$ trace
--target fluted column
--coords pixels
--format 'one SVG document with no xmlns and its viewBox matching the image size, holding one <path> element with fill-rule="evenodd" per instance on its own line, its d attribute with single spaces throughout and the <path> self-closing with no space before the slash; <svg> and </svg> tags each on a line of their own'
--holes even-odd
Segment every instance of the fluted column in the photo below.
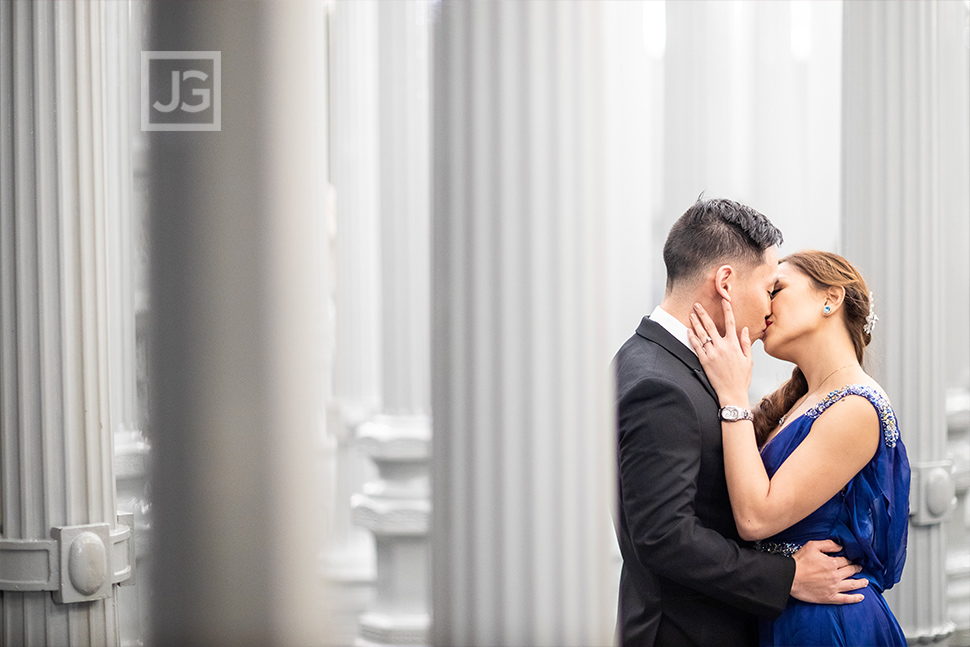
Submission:
<svg viewBox="0 0 970 647">
<path fill-rule="evenodd" d="M 429 639 L 428 538 L 430 518 L 429 461 L 431 440 L 430 397 L 430 50 L 427 1 L 407 0 L 399 2 L 383 2 L 378 5 L 379 38 L 381 259 L 383 368 L 382 377 L 383 411 L 358 429 L 358 446 L 378 466 L 379 478 L 364 485 L 363 491 L 354 497 L 355 522 L 374 533 L 377 553 L 377 597 L 359 621 L 361 644 L 427 644 Z"/>
<path fill-rule="evenodd" d="M 615 479 L 605 316 L 605 242 L 603 230 L 603 23 L 600 3 L 506 3 L 442 2 L 434 28 L 433 79 L 433 407 L 435 419 L 432 470 L 433 495 L 432 642 L 438 645 L 606 645 L 612 643 L 615 589 L 610 570 Z"/>
<path fill-rule="evenodd" d="M 603 216 L 603 227 L 607 230 L 608 260 L 608 328 L 611 348 L 619 348 L 631 333 L 632 329 L 654 301 L 652 273 L 659 260 L 659 246 L 652 244 L 654 222 L 663 206 L 664 98 L 665 2 L 613 0 L 604 3 L 604 25 L 609 36 L 605 44 L 605 157 L 606 205 Z"/>
<path fill-rule="evenodd" d="M 314 195 L 320 185 L 314 156 L 328 152 L 315 147 L 310 9 L 308 2 L 169 1 L 150 4 L 149 51 L 221 51 L 221 131 L 152 131 L 150 139 L 150 180 L 152 365 L 153 625 L 153 644 L 219 646 L 320 645 L 323 641 L 320 580 L 316 577 L 323 511 L 314 460 L 319 434 L 322 300 L 319 215 Z"/>
<path fill-rule="evenodd" d="M 373 535 L 352 521 L 351 497 L 361 491 L 364 483 L 376 477 L 374 465 L 361 453 L 354 440 L 358 426 L 380 410 L 381 329 L 380 292 L 381 263 L 379 229 L 380 188 L 378 66 L 378 0 L 336 0 L 329 5 L 331 89 L 330 93 L 333 201 L 334 209 L 334 271 L 332 291 L 334 329 L 332 388 L 327 410 L 327 433 L 334 446 L 336 472 L 333 491 L 332 540 L 324 560 L 324 571 L 335 592 L 335 644 L 347 644 L 357 633 L 357 616 L 366 608 L 373 595 L 376 561 Z"/>
<path fill-rule="evenodd" d="M 108 2 L 103 5 L 105 95 L 104 108 L 101 115 L 105 131 L 105 203 L 107 247 L 112 262 L 108 272 L 107 299 L 112 321 L 117 323 L 110 337 L 109 354 L 109 369 L 112 393 L 111 410 L 118 509 L 133 515 L 135 534 L 136 571 L 145 572 L 148 542 L 148 443 L 141 429 L 138 415 L 135 307 L 136 260 L 134 251 L 135 233 L 144 216 L 134 186 L 134 164 L 137 157 L 133 149 L 133 129 L 137 127 L 138 76 L 137 63 L 141 46 L 141 9 L 136 3 Z M 143 644 L 148 606 L 147 577 L 135 578 L 135 587 L 121 589 L 118 598 L 120 636 L 123 647 Z"/>
<path fill-rule="evenodd" d="M 655 301 L 653 269 L 660 261 L 659 246 L 653 243 L 655 223 L 663 206 L 664 133 L 667 125 L 664 119 L 664 59 L 666 48 L 666 2 L 611 0 L 602 3 L 606 33 L 604 89 L 605 119 L 605 205 L 602 224 L 607 236 L 607 322 L 610 348 L 619 348 L 631 333 L 632 328 Z M 614 542 L 613 567 L 614 586 L 618 587 L 622 564 L 619 544 Z"/>
<path fill-rule="evenodd" d="M 332 77 L 332 174 L 336 199 L 336 237 L 335 334 L 337 338 L 333 385 L 334 397 L 350 424 L 358 424 L 376 411 L 380 403 L 381 345 L 375 342 L 381 337 L 380 284 L 381 266 L 379 228 L 380 190 L 378 64 L 378 0 L 340 0 L 333 4 L 331 17 L 333 46 Z"/>
<path fill-rule="evenodd" d="M 949 218 L 966 218 L 967 204 L 958 212 L 945 208 L 941 200 L 949 182 L 965 182 L 967 177 L 952 178 L 945 172 L 950 161 L 945 143 L 951 136 L 949 112 L 943 109 L 952 96 L 951 86 L 966 87 L 967 79 L 960 74 L 960 49 L 965 19 L 961 3 L 844 3 L 843 239 L 846 256 L 861 267 L 875 295 L 875 307 L 879 320 L 874 330 L 872 368 L 894 402 L 912 465 L 911 519 L 907 564 L 900 582 L 888 598 L 910 641 L 931 642 L 944 639 L 954 627 L 948 618 L 945 573 L 946 544 L 943 523 L 951 516 L 954 490 L 946 448 L 944 361 L 944 238 Z M 966 112 L 954 118 L 966 120 Z"/>
<path fill-rule="evenodd" d="M 970 390 L 952 387 L 948 390 L 947 405 L 948 433 L 948 456 L 954 459 L 954 479 L 957 501 L 954 517 L 947 525 L 947 591 L 949 616 L 958 631 L 970 632 Z"/>
<path fill-rule="evenodd" d="M 951 34 L 941 45 L 940 65 L 945 65 L 947 79 L 963 79 L 963 86 L 953 83 L 940 107 L 948 134 L 941 142 L 941 157 L 946 160 L 942 170 L 944 179 L 941 185 L 941 206 L 946 217 L 945 254 L 945 277 L 946 292 L 944 321 L 948 432 L 947 455 L 954 460 L 953 478 L 958 502 L 953 517 L 947 524 L 947 581 L 949 617 L 966 636 L 970 629 L 970 369 L 970 344 L 965 315 L 970 309 L 970 258 L 967 253 L 967 242 L 970 238 L 970 146 L 970 19 L 970 5 L 964 2 L 962 14 L 965 35 L 962 42 Z M 947 18 L 959 21 L 959 16 L 951 16 Z"/>
<path fill-rule="evenodd" d="M 429 5 L 422 0 L 405 0 L 401 2 L 379 3 L 380 158 L 381 272 L 382 292 L 381 307 L 383 412 L 390 415 L 427 414 L 430 408 L 430 154 L 430 74 Z"/>
<path fill-rule="evenodd" d="M 122 132 L 104 116 L 119 107 L 119 97 L 107 90 L 113 78 L 103 76 L 113 34 L 102 31 L 113 11 L 102 2 L 58 3 L 15 2 L 0 4 L 0 325 L 0 417 L 2 537 L 0 541 L 0 643 L 7 645 L 119 645 L 116 583 L 128 578 L 130 529 L 116 519 L 112 441 L 115 377 L 111 365 L 114 339 L 124 324 L 113 302 L 109 274 L 125 261 L 111 242 L 119 224 L 112 183 L 115 137 Z"/>
</svg>

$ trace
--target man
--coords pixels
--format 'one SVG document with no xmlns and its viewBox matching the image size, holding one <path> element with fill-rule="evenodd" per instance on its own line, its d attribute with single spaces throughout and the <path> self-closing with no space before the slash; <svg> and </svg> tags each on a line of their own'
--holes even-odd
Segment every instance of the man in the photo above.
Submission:
<svg viewBox="0 0 970 647">
<path fill-rule="evenodd" d="M 866 585 L 865 580 L 847 579 L 861 569 L 843 558 L 827 555 L 842 549 L 832 541 L 808 543 L 792 557 L 759 552 L 740 540 L 730 505 L 724 474 L 719 403 L 686 336 L 693 303 L 700 303 L 710 313 L 722 313 L 721 298 L 731 301 L 738 331 L 747 326 L 754 341 L 762 336 L 769 313 L 782 234 L 762 214 L 733 200 L 698 200 L 672 227 L 662 253 L 667 270 L 666 292 L 661 305 L 642 321 L 635 334 L 622 346 L 614 359 L 617 389 L 619 504 L 617 533 L 623 559 L 618 610 L 618 632 L 622 646 L 716 645 L 757 645 L 757 616 L 777 617 L 791 596 L 815 603 L 851 603 L 862 597 L 846 593 Z M 723 332 L 723 313 L 716 325 Z"/>
</svg>

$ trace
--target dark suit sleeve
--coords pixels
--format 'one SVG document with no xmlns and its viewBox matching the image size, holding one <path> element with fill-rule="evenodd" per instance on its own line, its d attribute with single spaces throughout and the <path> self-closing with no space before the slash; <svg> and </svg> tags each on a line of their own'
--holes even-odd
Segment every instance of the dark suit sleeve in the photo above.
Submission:
<svg viewBox="0 0 970 647">
<path fill-rule="evenodd" d="M 618 450 L 622 505 L 638 560 L 654 573 L 754 614 L 774 618 L 785 608 L 794 576 L 794 559 L 749 549 L 700 524 L 695 512 L 695 498 L 702 446 L 701 427 L 696 408 L 684 390 L 671 382 L 659 379 L 645 379 L 626 392 L 618 404 L 619 441 Z"/>
</svg>

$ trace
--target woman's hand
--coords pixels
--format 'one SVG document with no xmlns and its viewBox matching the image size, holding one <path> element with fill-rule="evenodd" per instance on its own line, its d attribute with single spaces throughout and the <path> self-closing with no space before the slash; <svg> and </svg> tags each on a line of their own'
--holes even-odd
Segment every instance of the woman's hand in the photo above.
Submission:
<svg viewBox="0 0 970 647">
<path fill-rule="evenodd" d="M 733 405 L 748 408 L 748 389 L 750 385 L 753 363 L 751 355 L 751 342 L 747 326 L 743 329 L 739 339 L 730 302 L 722 298 L 726 334 L 722 338 L 713 321 L 700 304 L 694 303 L 694 311 L 690 316 L 691 326 L 688 326 L 688 338 L 699 358 L 708 378 L 718 395 L 721 405 Z"/>
</svg>

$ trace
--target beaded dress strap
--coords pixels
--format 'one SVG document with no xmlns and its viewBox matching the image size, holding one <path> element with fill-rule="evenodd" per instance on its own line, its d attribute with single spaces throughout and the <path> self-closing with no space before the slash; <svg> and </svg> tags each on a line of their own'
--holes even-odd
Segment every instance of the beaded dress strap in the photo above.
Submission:
<svg viewBox="0 0 970 647">
<path fill-rule="evenodd" d="M 806 417 L 816 419 L 832 405 L 849 395 L 856 395 L 864 397 L 870 401 L 877 410 L 886 447 L 894 448 L 899 437 L 899 432 L 896 417 L 892 408 L 887 399 L 880 393 L 869 385 L 851 384 L 831 392 L 821 401 L 815 405 L 805 413 Z"/>
</svg>

